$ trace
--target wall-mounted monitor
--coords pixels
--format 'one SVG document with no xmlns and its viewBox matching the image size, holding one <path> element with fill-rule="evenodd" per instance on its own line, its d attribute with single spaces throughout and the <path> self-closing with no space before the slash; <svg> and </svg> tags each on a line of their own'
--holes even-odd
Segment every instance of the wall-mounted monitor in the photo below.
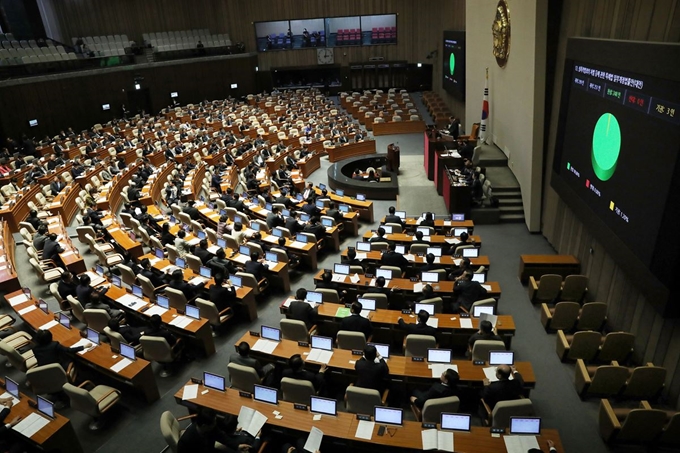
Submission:
<svg viewBox="0 0 680 453">
<path fill-rule="evenodd" d="M 110 104 L 102 104 L 102 109 L 103 111 L 107 111 L 110 110 Z"/>
<path fill-rule="evenodd" d="M 442 85 L 445 90 L 454 96 L 465 101 L 465 31 L 444 31 L 443 36 L 442 55 L 443 61 L 442 70 L 443 76 Z"/>
<path fill-rule="evenodd" d="M 236 89 L 238 88 L 238 84 L 236 83 L 232 83 L 231 85 L 230 83 L 230 88 L 232 89 Z"/>
<path fill-rule="evenodd" d="M 38 126 L 38 120 L 36 119 L 31 119 L 33 120 L 29 120 L 29 125 L 30 127 L 34 127 Z"/>
<path fill-rule="evenodd" d="M 178 92 L 171 92 L 170 95 L 171 98 L 177 98 L 178 96 Z"/>
</svg>

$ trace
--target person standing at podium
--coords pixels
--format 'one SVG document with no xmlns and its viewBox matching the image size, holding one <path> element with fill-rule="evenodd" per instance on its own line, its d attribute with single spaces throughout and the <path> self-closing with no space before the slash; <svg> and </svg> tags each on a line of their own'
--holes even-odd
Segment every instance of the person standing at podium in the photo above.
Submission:
<svg viewBox="0 0 680 453">
<path fill-rule="evenodd" d="M 452 136 L 454 140 L 457 140 L 459 135 L 460 120 L 456 117 L 451 115 L 450 119 L 450 123 L 448 127 L 448 133 Z"/>
</svg>

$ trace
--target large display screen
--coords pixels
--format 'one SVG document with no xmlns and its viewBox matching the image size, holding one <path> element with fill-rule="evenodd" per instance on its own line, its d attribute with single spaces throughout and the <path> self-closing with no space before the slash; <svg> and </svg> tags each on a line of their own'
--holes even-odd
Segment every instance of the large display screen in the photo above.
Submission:
<svg viewBox="0 0 680 453">
<path fill-rule="evenodd" d="M 462 100 L 465 100 L 465 31 L 443 31 L 442 59 L 443 77 L 442 86 L 446 91 Z"/>
<path fill-rule="evenodd" d="M 677 157 L 680 150 L 680 79 L 670 65 L 674 58 L 660 58 L 669 48 L 651 44 L 590 40 L 583 40 L 570 44 L 566 61 L 551 184 L 589 228 L 591 233 L 607 247 L 620 266 L 644 282 L 643 291 L 661 283 L 669 290 L 674 270 L 678 265 L 677 223 L 680 218 L 677 190 L 680 182 Z"/>
<path fill-rule="evenodd" d="M 312 47 L 333 47 L 390 44 L 397 44 L 397 14 L 392 14 L 378 15 L 335 17 L 259 22 L 255 23 L 256 38 L 258 51 L 262 52 L 276 50 L 304 49 Z"/>
</svg>

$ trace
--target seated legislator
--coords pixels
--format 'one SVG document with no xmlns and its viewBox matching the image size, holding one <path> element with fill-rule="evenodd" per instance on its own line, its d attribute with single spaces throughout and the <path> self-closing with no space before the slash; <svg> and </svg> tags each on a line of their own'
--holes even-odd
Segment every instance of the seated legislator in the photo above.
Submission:
<svg viewBox="0 0 680 453">
<path fill-rule="evenodd" d="M 365 345 L 363 357 L 355 362 L 355 369 L 357 373 L 357 379 L 354 386 L 358 387 L 378 390 L 381 394 L 386 388 L 389 381 L 389 368 L 385 360 L 379 355 L 375 346 L 371 345 Z"/>
<path fill-rule="evenodd" d="M 384 242 L 390 244 L 391 242 L 385 236 L 385 231 L 383 227 L 379 227 L 376 232 L 376 236 L 372 237 L 368 239 L 368 242 Z"/>
<path fill-rule="evenodd" d="M 333 276 L 332 272 L 324 272 L 321 277 L 323 279 L 319 282 L 316 282 L 316 288 L 327 289 L 335 290 L 339 292 L 339 285 L 331 280 Z"/>
<path fill-rule="evenodd" d="M 416 324 L 409 323 L 409 324 L 404 322 L 403 318 L 399 317 L 398 320 L 398 324 L 401 329 L 406 331 L 407 335 L 410 334 L 427 335 L 435 337 L 437 336 L 437 329 L 426 324 L 429 318 L 429 313 L 424 310 L 420 310 L 417 315 L 418 320 Z"/>
<path fill-rule="evenodd" d="M 291 214 L 286 220 L 285 224 L 285 228 L 289 230 L 292 236 L 295 236 L 298 232 L 302 231 L 303 227 L 300 223 L 300 216 L 297 211 Z"/>
<path fill-rule="evenodd" d="M 133 345 L 138 345 L 140 337 L 144 334 L 144 328 L 138 327 L 130 326 L 126 324 L 119 324 L 118 320 L 111 318 L 107 325 L 112 331 L 120 333 L 128 344 Z"/>
<path fill-rule="evenodd" d="M 458 313 L 462 311 L 467 313 L 475 301 L 483 299 L 487 295 L 487 290 L 478 282 L 472 280 L 473 273 L 471 271 L 467 271 L 455 282 L 453 294 L 452 313 Z"/>
<path fill-rule="evenodd" d="M 422 265 L 418 270 L 418 273 L 421 274 L 424 272 L 428 272 L 442 268 L 439 266 L 441 265 L 435 264 L 435 255 L 431 253 L 429 253 L 425 256 L 426 264 Z"/>
<path fill-rule="evenodd" d="M 264 278 L 264 274 L 268 269 L 268 264 L 263 264 L 264 258 L 260 257 L 258 252 L 254 251 L 250 253 L 250 260 L 245 263 L 245 272 L 250 273 L 254 275 L 256 280 L 259 281 Z"/>
<path fill-rule="evenodd" d="M 166 330 L 162 327 L 162 319 L 159 315 L 155 314 L 150 317 L 149 322 L 149 327 L 144 330 L 144 336 L 153 336 L 160 337 L 164 338 L 167 342 L 170 347 L 174 346 L 178 339 L 171 333 Z"/>
<path fill-rule="evenodd" d="M 284 368 L 281 377 L 301 380 L 305 380 L 311 382 L 316 390 L 319 391 L 325 382 L 325 373 L 327 366 L 323 363 L 318 373 L 314 373 L 304 369 L 304 362 L 300 354 L 295 354 L 288 359 L 288 367 Z"/>
<path fill-rule="evenodd" d="M 272 211 L 267 214 L 266 221 L 268 228 L 271 230 L 279 226 L 283 227 L 285 225 L 285 221 L 280 211 L 279 207 L 274 206 L 276 207 L 272 207 Z"/>
<path fill-rule="evenodd" d="M 48 229 L 46 225 L 40 225 L 37 229 L 37 231 L 34 237 L 32 242 L 35 249 L 39 251 L 43 250 L 45 242 L 47 239 L 47 235 Z"/>
<path fill-rule="evenodd" d="M 233 353 L 229 356 L 229 363 L 235 363 L 239 365 L 250 367 L 256 370 L 259 377 L 262 378 L 264 375 L 263 367 L 257 359 L 250 357 L 250 345 L 244 341 L 239 344 L 237 348 L 237 352 Z"/>
<path fill-rule="evenodd" d="M 218 425 L 216 413 L 211 408 L 201 408 L 198 413 L 193 422 L 184 432 L 179 439 L 177 446 L 177 453 L 207 453 L 228 452 L 233 453 L 245 451 L 249 451 L 250 445 L 245 443 L 242 445 L 247 445 L 247 449 L 239 444 L 233 445 L 234 440 L 237 442 L 247 442 L 247 439 L 244 440 L 234 439 L 227 433 L 227 430 Z M 246 433 L 242 433 L 246 436 L 254 439 Z"/>
<path fill-rule="evenodd" d="M 385 219 L 385 223 L 395 223 L 401 225 L 403 230 L 405 228 L 405 224 L 403 220 L 398 216 L 395 214 L 396 210 L 394 206 L 390 206 L 388 209 L 388 215 L 386 215 Z"/>
<path fill-rule="evenodd" d="M 468 353 L 471 353 L 473 347 L 476 341 L 481 340 L 485 340 L 502 341 L 502 338 L 494 332 L 494 328 L 491 322 L 487 320 L 482 320 L 479 324 L 479 330 L 470 337 L 468 341 Z"/>
<path fill-rule="evenodd" d="M 459 391 L 457 386 L 459 379 L 458 372 L 450 368 L 441 374 L 440 381 L 432 385 L 429 389 L 425 391 L 418 389 L 414 390 L 410 399 L 411 404 L 415 405 L 417 408 L 422 409 L 426 401 L 430 399 L 442 398 L 459 395 Z"/>
<path fill-rule="evenodd" d="M 355 248 L 351 248 L 349 249 L 348 249 L 346 258 L 343 258 L 341 261 L 342 264 L 362 266 L 361 260 L 360 260 L 356 258 L 357 254 Z"/>
<path fill-rule="evenodd" d="M 233 308 L 233 306 L 236 301 L 236 291 L 234 287 L 230 285 L 224 286 L 224 275 L 221 273 L 217 273 L 214 278 L 215 283 L 209 288 L 209 300 L 214 303 L 219 313 L 227 308 Z"/>
<path fill-rule="evenodd" d="M 208 260 L 207 266 L 211 268 L 211 271 L 215 274 L 220 273 L 224 275 L 234 274 L 239 271 L 239 268 L 229 260 L 226 258 L 226 254 L 223 248 L 219 248 L 216 252 L 215 256 L 209 261 Z"/>
<path fill-rule="evenodd" d="M 139 274 L 150 280 L 153 286 L 157 288 L 165 284 L 164 275 L 159 271 L 152 267 L 150 260 L 147 258 L 143 258 L 140 262 L 142 269 Z"/>
<path fill-rule="evenodd" d="M 361 332 L 365 335 L 365 339 L 368 341 L 372 333 L 372 326 L 370 320 L 360 315 L 363 308 L 362 304 L 356 300 L 351 306 L 351 315 L 343 318 L 340 324 L 340 331 L 346 331 Z"/>
<path fill-rule="evenodd" d="M 69 295 L 77 297 L 76 291 L 77 283 L 69 271 L 65 271 L 61 276 L 58 285 L 58 292 L 62 299 L 66 300 Z"/>
<path fill-rule="evenodd" d="M 400 268 L 403 273 L 409 264 L 408 260 L 404 256 L 404 255 L 395 251 L 393 243 L 388 243 L 388 247 L 382 255 L 380 263 L 386 266 L 392 266 Z"/>
<path fill-rule="evenodd" d="M 86 347 L 82 346 L 71 348 L 63 347 L 59 342 L 53 341 L 52 333 L 48 330 L 38 330 L 34 338 L 36 345 L 32 350 L 38 366 L 42 366 L 54 363 L 61 364 L 65 371 L 70 360 L 66 360 L 69 353 L 75 353 L 83 350 Z"/>
<path fill-rule="evenodd" d="M 496 370 L 496 376 L 499 381 L 492 382 L 484 381 L 485 386 L 482 392 L 482 398 L 492 411 L 498 401 L 517 400 L 522 395 L 523 381 L 521 374 L 513 367 L 506 365 L 499 365 Z M 512 381 L 510 378 L 511 374 L 513 377 Z"/>
<path fill-rule="evenodd" d="M 124 315 L 122 311 L 111 307 L 110 305 L 106 303 L 101 299 L 101 295 L 99 291 L 92 291 L 89 295 L 89 299 L 85 305 L 84 308 L 89 310 L 94 309 L 102 310 L 106 311 L 110 318 L 118 320 L 122 319 Z"/>
<path fill-rule="evenodd" d="M 427 245 L 431 244 L 427 241 L 423 239 L 424 236 L 422 231 L 416 231 L 415 234 L 415 238 L 411 243 L 411 245 L 416 244 L 423 244 Z"/>
<path fill-rule="evenodd" d="M 184 277 L 182 269 L 175 269 L 171 275 L 171 279 L 168 286 L 177 290 L 181 291 L 184 295 L 187 301 L 189 301 L 198 295 L 198 293 L 204 286 L 206 282 L 199 283 L 198 285 L 194 285 L 184 281 Z"/>
<path fill-rule="evenodd" d="M 197 247 L 195 247 L 193 254 L 198 257 L 201 261 L 204 266 L 215 256 L 211 252 L 207 250 L 208 246 L 208 241 L 205 239 L 201 239 Z"/>
<path fill-rule="evenodd" d="M 292 301 L 288 309 L 288 318 L 304 322 L 308 330 L 314 325 L 318 312 L 318 304 L 313 309 L 311 305 L 304 301 L 307 295 L 307 290 L 304 288 L 299 288 L 296 292 L 296 296 L 294 301 Z"/>
</svg>

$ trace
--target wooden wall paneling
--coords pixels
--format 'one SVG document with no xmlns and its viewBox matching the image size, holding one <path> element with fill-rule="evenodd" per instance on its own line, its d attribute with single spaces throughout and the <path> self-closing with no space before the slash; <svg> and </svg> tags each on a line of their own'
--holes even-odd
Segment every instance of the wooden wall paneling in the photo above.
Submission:
<svg viewBox="0 0 680 453">
<path fill-rule="evenodd" d="M 671 42 L 680 42 L 680 5 L 677 0 L 674 1 L 673 8 L 673 13 L 668 16 L 670 16 L 669 23 L 667 27 L 668 31 L 665 37 L 664 41 Z"/>
<path fill-rule="evenodd" d="M 670 28 L 670 24 L 669 17 L 672 17 L 677 0 L 658 0 L 654 6 L 649 23 L 649 34 L 648 39 L 651 41 L 663 41 L 667 40 L 668 32 Z M 673 12 L 670 15 L 669 12 Z"/>
</svg>

